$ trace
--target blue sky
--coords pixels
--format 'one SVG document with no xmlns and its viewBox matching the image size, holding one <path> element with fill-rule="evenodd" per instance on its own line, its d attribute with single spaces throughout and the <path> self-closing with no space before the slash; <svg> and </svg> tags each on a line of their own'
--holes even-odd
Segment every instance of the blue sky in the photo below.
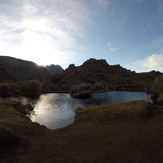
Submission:
<svg viewBox="0 0 163 163">
<path fill-rule="evenodd" d="M 34 0 L 0 0 L 0 55 L 5 56 L 10 56 L 26 60 L 32 61 L 40 65 L 58 64 L 65 68 L 66 68 L 72 63 L 78 66 L 80 65 L 89 58 L 104 59 L 111 65 L 118 64 L 133 71 L 140 72 L 145 72 L 155 70 L 163 72 L 163 0 Z"/>
</svg>

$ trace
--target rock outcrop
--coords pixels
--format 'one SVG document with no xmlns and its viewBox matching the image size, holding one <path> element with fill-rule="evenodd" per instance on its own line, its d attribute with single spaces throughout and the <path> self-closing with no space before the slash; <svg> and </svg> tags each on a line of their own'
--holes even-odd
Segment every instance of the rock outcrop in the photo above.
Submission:
<svg viewBox="0 0 163 163">
<path fill-rule="evenodd" d="M 155 102 L 160 104 L 163 105 L 163 75 L 159 75 L 161 76 L 158 76 L 155 80 L 153 84 L 152 89 L 153 96 L 155 100 Z"/>
<path fill-rule="evenodd" d="M 91 91 L 89 89 L 87 84 L 83 83 L 78 85 L 73 85 L 71 88 L 70 93 L 72 97 L 79 98 L 87 98 L 91 97 Z"/>
<path fill-rule="evenodd" d="M 137 73 L 133 71 L 129 70 L 126 69 L 119 65 L 110 65 L 104 60 L 103 59 L 99 60 L 93 59 L 91 58 L 83 63 L 81 66 L 75 66 L 74 64 L 70 64 L 70 66 L 63 72 L 59 75 L 57 74 L 51 78 L 51 82 L 55 85 L 58 90 L 64 90 L 61 88 L 66 88 L 66 90 L 70 89 L 73 85 L 79 85 L 82 83 L 87 83 L 89 86 L 89 90 L 93 92 L 112 90 L 114 90 L 117 88 L 123 87 L 123 89 L 138 90 L 149 90 L 151 87 L 155 78 L 161 74 L 163 73 L 156 71 L 154 71 L 141 73 Z"/>
<path fill-rule="evenodd" d="M 47 71 L 54 75 L 57 73 L 61 73 L 65 70 L 59 65 L 56 65 L 52 64 L 49 66 L 44 67 L 48 70 Z"/>
</svg>

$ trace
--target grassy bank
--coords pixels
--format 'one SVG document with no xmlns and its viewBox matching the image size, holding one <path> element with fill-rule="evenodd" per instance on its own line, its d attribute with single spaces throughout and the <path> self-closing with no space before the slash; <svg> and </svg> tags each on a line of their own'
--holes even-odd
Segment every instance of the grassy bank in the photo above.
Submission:
<svg viewBox="0 0 163 163">
<path fill-rule="evenodd" d="M 163 107 L 151 104 L 144 101 L 135 101 L 117 104 L 111 104 L 99 106 L 91 106 L 85 109 L 79 108 L 76 111 L 75 123 L 64 128 L 55 130 L 50 130 L 36 123 L 32 123 L 28 118 L 21 113 L 21 106 L 15 102 L 0 99 L 0 138 L 1 142 L 0 151 L 0 162 L 17 162 L 30 163 L 34 162 L 47 163 L 57 162 L 62 163 L 70 162 L 72 163 L 89 162 L 94 162 L 135 163 L 142 163 L 146 162 L 151 163 L 155 162 L 159 163 L 163 162 Z"/>
</svg>

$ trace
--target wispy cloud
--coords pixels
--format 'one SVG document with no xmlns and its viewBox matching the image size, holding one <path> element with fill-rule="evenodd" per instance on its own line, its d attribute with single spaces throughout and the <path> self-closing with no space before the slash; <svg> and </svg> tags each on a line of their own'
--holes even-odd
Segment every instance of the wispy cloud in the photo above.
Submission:
<svg viewBox="0 0 163 163">
<path fill-rule="evenodd" d="M 150 46 L 153 46 L 162 48 L 163 42 L 163 35 L 161 35 L 161 36 L 157 38 L 150 43 Z"/>
<path fill-rule="evenodd" d="M 109 51 L 110 51 L 114 52 L 119 50 L 119 48 L 114 48 L 112 47 L 112 43 L 110 42 L 108 42 L 107 46 L 109 47 Z"/>
<path fill-rule="evenodd" d="M 119 50 L 119 48 L 109 48 L 109 52 L 110 51 L 114 52 Z"/>
<path fill-rule="evenodd" d="M 152 28 L 151 25 L 147 25 L 142 32 L 144 33 Z"/>
<path fill-rule="evenodd" d="M 108 42 L 107 46 L 110 47 L 112 43 L 110 42 Z"/>
</svg>

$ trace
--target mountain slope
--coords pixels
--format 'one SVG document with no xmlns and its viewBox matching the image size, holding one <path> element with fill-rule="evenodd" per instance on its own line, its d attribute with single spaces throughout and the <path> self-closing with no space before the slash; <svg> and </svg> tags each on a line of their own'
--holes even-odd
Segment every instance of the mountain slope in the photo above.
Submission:
<svg viewBox="0 0 163 163">
<path fill-rule="evenodd" d="M 6 70 L 7 73 L 13 76 L 14 79 L 15 77 L 15 80 L 19 80 L 34 79 L 40 79 L 40 80 L 46 77 L 49 73 L 46 69 L 45 67 L 39 66 L 36 64 L 30 61 L 27 61 L 6 56 L 0 56 L 0 67 Z"/>
</svg>

